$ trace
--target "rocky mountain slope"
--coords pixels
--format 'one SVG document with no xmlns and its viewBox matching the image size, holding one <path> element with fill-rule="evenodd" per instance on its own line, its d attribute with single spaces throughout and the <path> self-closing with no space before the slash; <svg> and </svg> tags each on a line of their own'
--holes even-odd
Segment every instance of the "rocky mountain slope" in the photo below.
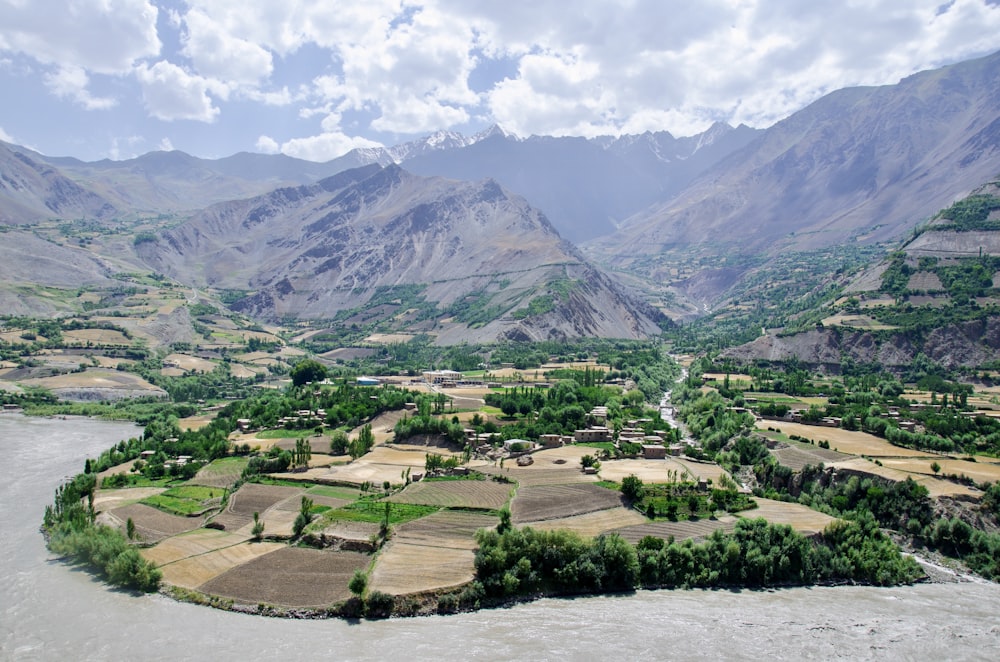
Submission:
<svg viewBox="0 0 1000 662">
<path fill-rule="evenodd" d="M 897 237 L 958 197 L 1000 172 L 1000 58 L 999 54 L 913 75 L 892 86 L 844 89 L 828 95 L 763 132 L 756 140 L 708 169 L 677 198 L 629 218 L 618 233 L 587 247 L 590 254 L 608 256 L 619 265 L 634 266 L 649 276 L 663 256 L 775 255 L 787 250 L 805 250 L 837 243 L 878 241 Z M 706 299 L 719 298 L 734 279 L 726 278 L 719 289 L 701 293 Z"/>
<path fill-rule="evenodd" d="M 524 197 L 535 207 L 543 211 L 565 238 L 577 243 L 614 232 L 618 223 L 654 203 L 669 200 L 709 166 L 753 140 L 759 132 L 746 126 L 735 128 L 719 123 L 700 135 L 679 139 L 666 132 L 648 133 L 611 138 L 534 137 L 522 139 L 494 130 L 459 148 L 425 151 L 408 157 L 403 163 L 406 169 L 418 174 L 442 176 L 472 181 L 488 177 Z"/>
<path fill-rule="evenodd" d="M 88 187 L 80 185 L 49 164 L 33 158 L 28 151 L 0 141 L 0 225 L 18 225 L 42 219 L 53 218 L 75 219 L 79 218 L 106 219 L 113 217 L 118 211 L 112 202 Z"/>
<path fill-rule="evenodd" d="M 249 292 L 235 307 L 258 317 L 275 319 L 287 316 L 309 319 L 331 319 L 341 312 L 362 307 L 375 296 L 398 290 L 406 293 L 382 299 L 372 314 L 396 318 L 400 325 L 438 334 L 441 343 L 499 338 L 539 338 L 588 335 L 616 337 L 644 337 L 657 332 L 657 313 L 586 262 L 573 246 L 563 240 L 543 215 L 490 180 L 473 183 L 415 176 L 396 166 L 369 166 L 341 173 L 309 186 L 280 189 L 266 195 L 217 205 L 198 213 L 182 225 L 138 246 L 138 252 L 151 268 L 196 286 Z M 404 297 L 420 292 L 408 308 L 401 308 Z"/>
<path fill-rule="evenodd" d="M 979 187 L 920 226 L 908 242 L 846 283 L 837 299 L 823 302 L 815 311 L 805 311 L 806 318 L 819 320 L 816 327 L 800 333 L 768 332 L 750 343 L 725 351 L 723 355 L 741 360 L 796 361 L 835 370 L 844 362 L 875 364 L 899 371 L 908 367 L 922 354 L 927 360 L 949 369 L 960 367 L 977 368 L 1000 361 L 1000 179 Z"/>
</svg>

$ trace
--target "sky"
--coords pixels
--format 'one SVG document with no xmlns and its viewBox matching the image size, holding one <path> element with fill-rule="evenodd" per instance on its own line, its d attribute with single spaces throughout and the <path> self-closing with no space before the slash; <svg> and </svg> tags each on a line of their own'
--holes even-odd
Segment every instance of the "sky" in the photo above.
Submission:
<svg viewBox="0 0 1000 662">
<path fill-rule="evenodd" d="M 827 93 L 846 86 L 893 84 L 909 74 L 1000 51 L 1000 0 L 502 0 L 0 0 L 0 138 L 52 156 L 123 160 L 149 151 L 178 149 L 200 157 L 217 158 L 243 151 L 283 154 L 323 162 L 357 147 L 399 144 L 443 129 L 472 135 L 496 123 L 514 135 L 586 136 L 631 134 L 667 130 L 677 137 L 697 134 L 717 121 L 765 128 Z"/>
</svg>

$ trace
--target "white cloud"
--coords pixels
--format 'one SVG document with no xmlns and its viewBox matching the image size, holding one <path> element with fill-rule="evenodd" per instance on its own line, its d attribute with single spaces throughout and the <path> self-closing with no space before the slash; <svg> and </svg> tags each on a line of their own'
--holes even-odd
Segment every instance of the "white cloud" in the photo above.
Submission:
<svg viewBox="0 0 1000 662">
<path fill-rule="evenodd" d="M 85 71 L 77 67 L 63 66 L 52 73 L 45 75 L 46 86 L 59 97 L 71 99 L 88 110 L 105 110 L 113 107 L 118 104 L 115 99 L 107 97 L 95 97 L 88 91 L 89 77 Z"/>
<path fill-rule="evenodd" d="M 191 74 L 174 64 L 164 61 L 160 61 L 151 67 L 141 66 L 136 69 L 136 75 L 141 84 L 143 98 L 148 111 L 153 116 L 164 121 L 183 120 L 193 120 L 212 123 L 221 111 L 214 104 L 208 92 L 224 97 L 226 93 L 225 87 L 213 81 Z"/>
<path fill-rule="evenodd" d="M 0 3 L 0 49 L 23 53 L 43 63 L 77 67 L 99 73 L 126 73 L 138 59 L 158 55 L 161 45 L 156 29 L 157 8 L 147 0 L 54 0 L 45 2 L 5 1 Z"/>
<path fill-rule="evenodd" d="M 0 126 L 0 141 L 9 143 L 16 144 L 17 141 L 8 133 Z"/>
<path fill-rule="evenodd" d="M 203 12 L 192 10 L 185 15 L 184 20 L 187 29 L 184 38 L 183 53 L 191 59 L 197 71 L 203 75 L 230 83 L 253 85 L 269 78 L 273 69 L 271 53 L 259 45 L 227 33 L 223 28 Z"/>
<path fill-rule="evenodd" d="M 355 148 L 381 147 L 381 144 L 361 137 L 348 136 L 341 132 L 336 131 L 332 132 L 325 132 L 315 136 L 293 139 L 281 144 L 281 152 L 287 155 L 316 162 L 325 162 L 343 155 Z"/>
<path fill-rule="evenodd" d="M 256 142 L 256 148 L 258 152 L 269 154 L 275 154 L 280 152 L 281 150 L 280 144 L 274 139 L 266 135 L 261 135 Z"/>
<path fill-rule="evenodd" d="M 169 138 L 164 137 L 160 142 L 157 147 L 158 150 L 163 151 L 172 151 L 175 149 L 172 143 Z"/>
</svg>

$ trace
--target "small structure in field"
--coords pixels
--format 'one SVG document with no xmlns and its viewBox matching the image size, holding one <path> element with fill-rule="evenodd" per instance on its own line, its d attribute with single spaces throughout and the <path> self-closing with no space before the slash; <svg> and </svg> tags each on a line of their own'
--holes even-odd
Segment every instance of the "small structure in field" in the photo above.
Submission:
<svg viewBox="0 0 1000 662">
<path fill-rule="evenodd" d="M 660 444 L 642 444 L 643 459 L 665 459 L 667 454 L 667 448 Z"/>
</svg>

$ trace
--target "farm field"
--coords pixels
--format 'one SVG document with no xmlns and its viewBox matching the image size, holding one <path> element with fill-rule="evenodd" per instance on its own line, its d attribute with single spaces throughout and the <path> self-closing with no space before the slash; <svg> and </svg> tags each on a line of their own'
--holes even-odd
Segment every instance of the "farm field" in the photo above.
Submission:
<svg viewBox="0 0 1000 662">
<path fill-rule="evenodd" d="M 927 488 L 931 497 L 948 496 L 969 496 L 977 499 L 981 497 L 981 492 L 953 482 L 918 473 L 913 473 L 886 465 L 886 460 L 881 460 L 883 467 L 862 458 L 855 458 L 842 462 L 832 463 L 828 465 L 839 469 L 853 470 L 859 473 L 881 476 L 893 481 L 903 481 L 910 478 Z M 919 460 L 929 465 L 933 459 Z"/>
<path fill-rule="evenodd" d="M 131 345 L 132 340 L 125 336 L 121 331 L 110 329 L 97 329 L 87 329 L 65 330 L 62 335 L 68 342 L 83 343 L 91 343 L 96 346 L 107 345 L 122 345 L 127 346 Z"/>
<path fill-rule="evenodd" d="M 795 442 L 783 442 L 783 447 L 770 450 L 771 454 L 782 464 L 789 467 L 794 471 L 799 471 L 807 465 L 815 466 L 821 463 L 825 464 L 850 459 L 850 455 Z"/>
<path fill-rule="evenodd" d="M 740 512 L 739 516 L 751 519 L 762 517 L 770 522 L 778 524 L 787 524 L 800 533 L 809 534 L 821 532 L 837 518 L 831 516 L 812 509 L 801 504 L 785 502 L 755 497 L 757 508 Z"/>
<path fill-rule="evenodd" d="M 791 422 L 766 420 L 757 422 L 758 428 L 766 431 L 766 427 L 772 427 L 787 435 L 796 435 L 816 441 L 824 440 L 829 442 L 832 450 L 855 455 L 864 455 L 874 457 L 929 457 L 929 453 L 895 446 L 883 439 L 867 433 Z"/>
<path fill-rule="evenodd" d="M 622 498 L 620 493 L 596 485 L 586 484 L 568 484 L 564 485 L 521 486 L 511 504 L 512 521 L 516 523 L 531 522 L 568 517 L 622 506 Z"/>
<path fill-rule="evenodd" d="M 289 607 L 323 607 L 351 597 L 347 585 L 354 572 L 367 566 L 370 557 L 362 553 L 343 551 L 334 552 L 287 546 L 258 557 L 229 570 L 201 585 L 198 590 L 249 604 L 265 603 Z"/>
<path fill-rule="evenodd" d="M 673 536 L 675 540 L 694 539 L 701 539 L 706 537 L 716 530 L 731 531 L 735 528 L 736 517 L 729 515 L 725 515 L 714 520 L 710 519 L 667 521 L 646 522 L 613 530 L 633 545 L 646 536 L 658 537 L 666 540 Z"/>
<path fill-rule="evenodd" d="M 573 516 L 530 522 L 523 522 L 518 526 L 544 530 L 570 530 L 584 537 L 595 537 L 603 533 L 608 533 L 626 526 L 637 526 L 649 522 L 644 516 L 631 508 L 617 507 Z"/>
<path fill-rule="evenodd" d="M 400 525 L 389 544 L 380 554 L 373 570 L 370 582 L 371 588 L 395 595 L 426 591 L 456 586 L 472 580 L 474 576 L 475 531 L 479 529 L 495 527 L 498 521 L 496 516 L 460 511 L 443 510 L 432 515 Z"/>
<path fill-rule="evenodd" d="M 73 373 L 25 380 L 19 383 L 25 386 L 35 386 L 56 391 L 63 389 L 70 389 L 83 388 L 94 389 L 98 388 L 125 391 L 146 391 L 150 395 L 160 395 L 165 393 L 160 388 L 155 386 L 136 374 L 98 368 L 92 368 L 80 373 Z"/>
<path fill-rule="evenodd" d="M 147 543 L 153 543 L 174 535 L 199 528 L 204 524 L 204 518 L 198 517 L 184 517 L 167 513 L 150 506 L 138 502 L 128 505 L 113 509 L 108 514 L 120 522 L 120 527 L 124 529 L 128 519 L 132 519 L 139 539 Z"/>
<path fill-rule="evenodd" d="M 159 487 L 137 487 L 135 488 L 109 489 L 102 489 L 97 491 L 95 496 L 94 503 L 95 508 L 98 512 L 138 502 L 150 496 L 162 493 L 167 488 Z"/>
<path fill-rule="evenodd" d="M 532 486 L 593 483 L 599 480 L 597 474 L 586 474 L 581 471 L 578 464 L 561 466 L 549 464 L 551 468 L 539 468 L 511 466 L 506 463 L 502 469 L 497 466 L 489 465 L 476 469 L 488 475 L 501 475 L 517 482 L 521 487 Z"/>
<path fill-rule="evenodd" d="M 421 448 L 421 450 L 407 451 L 378 446 L 361 458 L 346 465 L 331 467 L 325 470 L 309 471 L 310 476 L 321 482 L 325 480 L 360 484 L 367 481 L 378 484 L 388 481 L 395 484 L 403 483 L 402 473 L 408 468 L 414 471 L 422 471 L 425 465 L 425 453 L 432 452 L 448 457 L 455 454 L 448 452 L 442 452 L 438 449 Z"/>
<path fill-rule="evenodd" d="M 259 543 L 241 542 L 236 544 L 208 551 L 200 555 L 187 557 L 160 567 L 164 579 L 167 583 L 185 588 L 196 589 L 206 582 L 236 567 L 284 547 L 282 543 L 263 542 Z"/>
<path fill-rule="evenodd" d="M 396 503 L 402 503 L 485 509 L 500 509 L 508 502 L 512 488 L 511 485 L 490 480 L 448 480 L 444 481 L 423 481 L 411 484 L 400 493 L 394 495 L 387 500 Z"/>
<path fill-rule="evenodd" d="M 190 484 L 224 488 L 234 484 L 240 477 L 241 473 L 248 463 L 248 457 L 229 457 L 215 460 L 199 470 L 195 477 L 187 482 Z"/>
<path fill-rule="evenodd" d="M 983 462 L 971 462 L 959 459 L 938 458 L 924 460 L 920 459 L 889 459 L 881 460 L 884 466 L 895 468 L 912 473 L 923 474 L 931 477 L 935 475 L 930 465 L 935 461 L 940 467 L 940 475 L 964 475 L 974 480 L 978 483 L 1000 481 L 1000 465 Z"/>
<path fill-rule="evenodd" d="M 688 471 L 693 478 L 700 477 L 717 479 L 717 475 L 725 472 L 717 465 L 701 464 L 681 461 L 680 458 L 670 457 L 658 460 L 628 459 L 602 461 L 599 472 L 602 479 L 620 482 L 629 475 L 635 475 L 645 483 L 665 483 L 669 482 L 668 472 L 677 472 L 678 479 Z"/>
<path fill-rule="evenodd" d="M 235 493 L 231 495 L 226 509 L 214 517 L 212 521 L 225 527 L 225 531 L 238 531 L 245 528 L 248 535 L 253 519 L 253 513 L 257 512 L 265 522 L 265 533 L 276 533 L 276 527 L 283 526 L 285 517 L 280 514 L 274 515 L 273 523 L 267 511 L 277 504 L 287 499 L 296 499 L 306 491 L 302 488 L 246 483 Z"/>
</svg>

